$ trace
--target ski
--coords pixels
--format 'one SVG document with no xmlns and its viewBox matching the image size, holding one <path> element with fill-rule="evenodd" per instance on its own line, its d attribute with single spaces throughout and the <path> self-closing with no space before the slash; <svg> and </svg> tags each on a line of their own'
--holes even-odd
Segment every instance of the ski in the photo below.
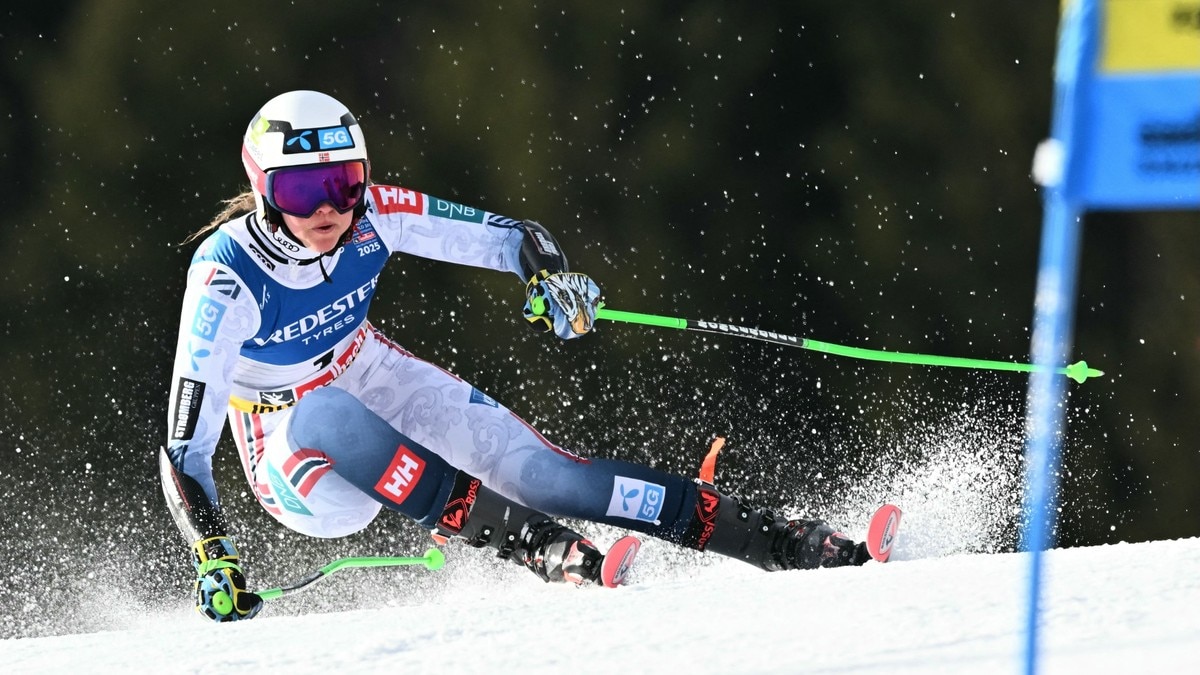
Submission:
<svg viewBox="0 0 1200 675">
<path fill-rule="evenodd" d="M 599 580 L 604 587 L 612 588 L 623 584 L 633 564 L 640 547 L 640 540 L 633 536 L 625 536 L 615 542 L 608 550 L 602 561 Z"/>
<path fill-rule="evenodd" d="M 901 519 L 902 512 L 898 507 L 892 504 L 883 504 L 872 516 L 869 524 L 866 543 L 871 557 L 878 562 L 887 562 L 891 555 L 896 539 Z"/>
</svg>

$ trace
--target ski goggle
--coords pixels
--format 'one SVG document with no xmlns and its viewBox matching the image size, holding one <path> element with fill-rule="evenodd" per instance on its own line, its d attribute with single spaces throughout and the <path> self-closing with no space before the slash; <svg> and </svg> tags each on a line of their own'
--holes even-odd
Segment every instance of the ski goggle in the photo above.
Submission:
<svg viewBox="0 0 1200 675">
<path fill-rule="evenodd" d="M 269 205 L 281 212 L 302 218 L 310 217 L 323 203 L 328 203 L 339 213 L 345 213 L 353 209 L 362 201 L 366 185 L 367 168 L 364 160 L 334 163 L 308 165 L 275 169 L 267 173 L 264 197 Z"/>
</svg>

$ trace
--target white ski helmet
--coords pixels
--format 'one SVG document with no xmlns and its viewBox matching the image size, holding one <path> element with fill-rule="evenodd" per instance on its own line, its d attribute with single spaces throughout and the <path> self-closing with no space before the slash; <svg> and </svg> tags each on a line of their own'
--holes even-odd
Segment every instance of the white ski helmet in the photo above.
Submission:
<svg viewBox="0 0 1200 675">
<path fill-rule="evenodd" d="M 266 198 L 269 172 L 279 168 L 359 160 L 364 162 L 364 174 L 369 168 L 365 142 L 360 126 L 346 106 L 330 96 L 316 91 L 298 90 L 284 93 L 270 100 L 256 113 L 245 132 L 241 154 L 244 167 L 255 197 L 259 218 L 274 228 L 283 224 L 280 212 L 271 206 Z M 365 213 L 366 201 L 363 197 L 354 210 L 355 221 Z"/>
</svg>

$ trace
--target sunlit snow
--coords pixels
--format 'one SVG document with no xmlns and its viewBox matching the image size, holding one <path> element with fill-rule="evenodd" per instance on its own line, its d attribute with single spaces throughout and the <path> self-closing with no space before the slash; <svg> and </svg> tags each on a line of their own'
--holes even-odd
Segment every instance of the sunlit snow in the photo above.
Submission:
<svg viewBox="0 0 1200 675">
<path fill-rule="evenodd" d="M 689 564 L 651 544 L 633 585 L 615 590 L 549 586 L 514 568 L 501 584 L 478 570 L 488 566 L 475 555 L 452 556 L 434 586 L 404 587 L 384 570 L 356 570 L 336 574 L 307 594 L 337 594 L 342 584 L 371 584 L 395 599 L 395 607 L 336 613 L 280 617 L 278 610 L 292 599 L 280 597 L 254 621 L 225 625 L 208 624 L 182 605 L 121 619 L 108 632 L 0 641 L 0 661 L 9 673 L 60 672 L 327 672 L 762 673 L 1022 673 L 1025 590 L 1029 554 L 968 554 L 828 570 L 767 574 L 733 561 Z M 1200 539 L 1053 550 L 1047 553 L 1042 673 L 1175 672 L 1200 652 Z"/>
</svg>

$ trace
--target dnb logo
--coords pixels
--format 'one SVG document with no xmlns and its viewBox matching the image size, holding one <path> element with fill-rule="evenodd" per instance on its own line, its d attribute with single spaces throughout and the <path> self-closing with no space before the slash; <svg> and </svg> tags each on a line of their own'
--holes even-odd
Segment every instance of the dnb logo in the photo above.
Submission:
<svg viewBox="0 0 1200 675">
<path fill-rule="evenodd" d="M 659 524 L 659 518 L 663 505 L 665 490 L 664 486 L 618 475 L 614 477 L 613 490 L 606 515 Z"/>
<path fill-rule="evenodd" d="M 440 199 L 435 198 L 430 200 L 429 215 L 441 217 L 465 222 L 480 223 L 484 221 L 485 211 Z"/>
</svg>

